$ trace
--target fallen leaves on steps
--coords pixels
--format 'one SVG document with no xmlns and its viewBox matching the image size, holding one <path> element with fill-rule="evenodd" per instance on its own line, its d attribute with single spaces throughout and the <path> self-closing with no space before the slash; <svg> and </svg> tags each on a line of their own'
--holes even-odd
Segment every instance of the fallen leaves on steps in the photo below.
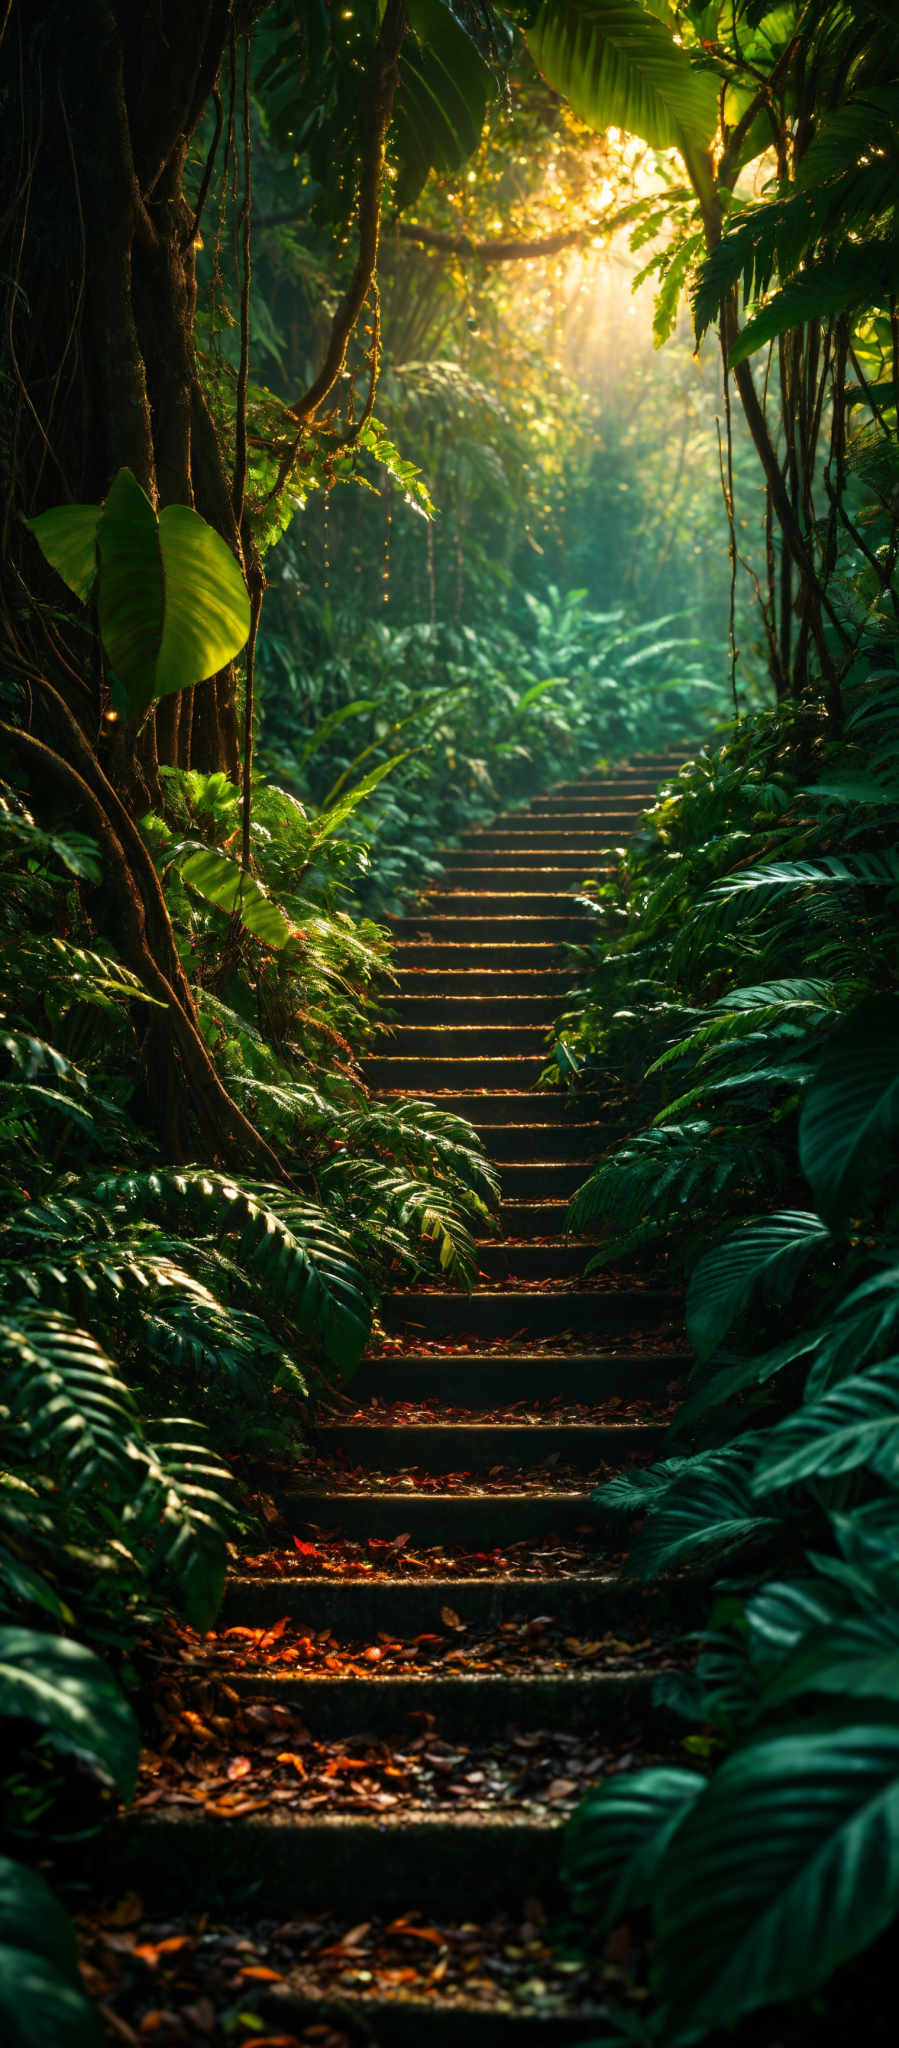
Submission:
<svg viewBox="0 0 899 2048">
<path fill-rule="evenodd" d="M 433 1999 L 467 2010 L 552 2017 L 582 2013 L 587 2031 L 607 2014 L 610 1998 L 639 2010 L 645 2000 L 645 1954 L 641 1940 L 629 1927 L 617 1928 L 597 1956 L 581 1956 L 554 1937 L 539 1899 L 527 1900 L 524 1919 L 496 1916 L 483 1924 L 427 1918 L 413 1907 L 392 1919 L 376 1915 L 351 1925 L 328 1915 L 311 1916 L 285 1900 L 286 1918 L 223 1927 L 202 1914 L 180 1923 L 144 1919 L 140 1898 L 134 1893 L 78 1923 L 86 1988 L 98 2000 L 110 2041 L 140 2048 L 296 2048 L 354 2048 L 370 2037 L 365 2015 L 376 2021 L 385 2004 Z M 304 2003 L 284 2003 L 287 1991 Z M 346 2019 L 341 2019 L 339 2000 L 346 1999 Z"/>
<path fill-rule="evenodd" d="M 296 1707 L 276 1701 L 236 1701 L 226 1686 L 162 1688 L 155 1701 L 159 1735 L 143 1755 L 136 1809 L 177 1805 L 232 1819 L 250 1811 L 373 1813 L 465 1809 L 469 1812 L 507 1811 L 546 1817 L 565 1813 L 592 1787 L 620 1770 L 680 1754 L 677 1744 L 648 1736 L 636 1711 L 617 1731 L 614 1749 L 595 1735 L 509 1729 L 500 1739 L 444 1740 L 429 1713 L 420 1715 L 420 1731 L 391 1742 L 365 1734 L 328 1742 L 313 1738 Z"/>
<path fill-rule="evenodd" d="M 265 1627 L 237 1626 L 200 1636 L 185 1627 L 171 1623 L 161 1643 L 170 1647 L 170 1661 L 216 1669 L 237 1667 L 254 1672 L 293 1669 L 342 1677 L 360 1677 L 374 1673 L 498 1672 L 532 1676 L 554 1676 L 576 1669 L 609 1670 L 681 1668 L 685 1660 L 661 1630 L 631 1642 L 607 1630 L 590 1639 L 573 1636 L 550 1615 L 503 1622 L 492 1632 L 451 1624 L 448 1633 L 425 1632 L 406 1641 L 385 1636 L 374 1642 L 338 1643 L 332 1630 L 307 1631 L 284 1616 Z"/>
</svg>

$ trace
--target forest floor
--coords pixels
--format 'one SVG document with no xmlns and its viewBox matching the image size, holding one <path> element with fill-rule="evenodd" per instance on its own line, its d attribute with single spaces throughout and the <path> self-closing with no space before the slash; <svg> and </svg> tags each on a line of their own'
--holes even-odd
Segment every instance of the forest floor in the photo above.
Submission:
<svg viewBox="0 0 899 2048">
<path fill-rule="evenodd" d="M 597 1948 L 568 1920 L 558 1870 L 563 1825 L 576 1801 L 612 1773 L 682 1754 L 675 1723 L 652 1703 L 654 1679 L 684 1661 L 663 1596 L 629 1581 L 621 1534 L 600 1526 L 589 1499 L 599 1478 L 655 1454 L 687 1367 L 679 1293 L 664 1268 L 584 1278 L 592 1247 L 566 1235 L 567 1200 L 622 1120 L 601 1095 L 536 1092 L 548 1032 L 571 980 L 558 944 L 581 931 L 573 853 L 591 873 L 638 819 L 672 759 L 646 756 L 607 776 L 563 787 L 475 835 L 419 910 L 396 920 L 397 1027 L 367 1064 L 373 1091 L 425 1097 L 473 1121 L 502 1177 L 501 1236 L 483 1240 L 478 1283 L 466 1299 L 431 1281 L 387 1298 L 381 1328 L 341 1413 L 320 1425 L 312 1459 L 265 1475 L 266 1540 L 233 1573 L 217 1631 L 201 1638 L 173 1625 L 153 1646 L 149 1674 L 153 1716 L 134 1813 L 124 1822 L 102 1903 L 81 1917 L 84 1974 L 113 2042 L 175 2048 L 339 2048 L 419 2042 L 425 2025 L 437 2045 L 587 2041 L 614 2008 L 640 2011 L 647 1997 L 643 1934 L 624 1926 Z"/>
</svg>

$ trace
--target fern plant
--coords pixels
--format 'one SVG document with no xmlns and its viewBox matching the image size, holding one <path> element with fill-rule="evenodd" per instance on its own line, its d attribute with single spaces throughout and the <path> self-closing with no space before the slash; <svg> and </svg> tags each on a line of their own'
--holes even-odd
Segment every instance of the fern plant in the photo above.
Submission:
<svg viewBox="0 0 899 2048">
<path fill-rule="evenodd" d="M 666 1459 L 608 1482 L 595 1497 L 601 1515 L 634 1522 L 628 1568 L 645 1578 L 668 1572 L 723 1575 L 691 1677 L 660 1680 L 659 1699 L 705 1731 L 689 1743 L 707 1762 L 703 1770 L 654 1769 L 613 1779 L 580 1808 L 568 1830 L 565 1870 L 575 1905 L 607 1927 L 635 1910 L 651 1914 L 659 2029 L 672 2044 L 698 2041 L 761 2007 L 807 1997 L 874 1941 L 899 1909 L 899 1753 L 895 1744 L 899 1631 L 899 1365 L 899 1036 L 895 990 L 896 897 L 890 783 L 877 754 L 896 706 L 895 684 L 883 676 L 849 692 L 845 756 L 803 716 L 798 731 L 773 718 L 738 736 L 739 762 L 721 756 L 682 776 L 618 877 L 615 922 L 600 900 L 594 971 L 581 996 L 584 1031 L 615 1055 L 634 1034 L 648 1066 L 645 1087 L 654 1122 L 602 1159 L 571 1207 L 578 1229 L 612 1224 L 601 1258 L 654 1236 L 676 1249 L 688 1272 L 687 1325 L 697 1363 Z M 785 799 L 753 842 L 718 829 L 735 812 L 735 784 L 769 777 L 773 755 Z M 614 1013 L 634 960 L 640 964 L 631 1015 Z"/>
</svg>

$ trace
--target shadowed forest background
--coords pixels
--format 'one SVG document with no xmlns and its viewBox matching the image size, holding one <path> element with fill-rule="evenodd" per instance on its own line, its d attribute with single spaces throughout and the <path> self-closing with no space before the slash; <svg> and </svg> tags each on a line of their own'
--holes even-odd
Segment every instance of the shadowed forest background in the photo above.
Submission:
<svg viewBox="0 0 899 2048">
<path fill-rule="evenodd" d="M 542 1090 L 596 1095 L 625 1134 L 597 1147 L 568 1213 L 599 1269 L 638 1278 L 654 1260 L 685 1297 L 691 1373 L 662 1456 L 607 1480 L 593 1504 L 634 1577 L 681 1604 L 684 1666 L 655 1680 L 674 1733 L 663 1761 L 615 1771 L 575 1806 L 561 1845 L 565 1955 L 605 1968 L 602 2043 L 833 2045 L 862 2012 L 871 2043 L 887 2040 L 890 1938 L 899 1904 L 899 1176 L 899 852 L 899 60 L 892 0 L 545 0 L 499 10 L 477 0 L 355 0 L 343 9 L 297 0 L 10 1 L 0 21 L 3 125 L 0 658 L 0 1430 L 0 1711 L 8 1744 L 0 1867 L 0 2016 L 11 2041 L 64 2048 L 151 2035 L 152 2000 L 98 1972 L 90 1897 L 135 1791 L 160 1654 L 212 1634 L 231 1567 L 266 1547 L 267 1503 L 381 1332 L 379 1302 L 400 1281 L 475 1286 L 499 1183 L 475 1129 L 444 1106 L 369 1089 L 362 1061 L 393 1022 L 389 918 L 413 906 L 465 834 L 552 788 L 638 758 L 688 753 L 609 870 L 571 877 L 588 914 L 564 1009 L 546 1039 Z M 160 2039 L 275 2040 L 245 1991 Z"/>
</svg>

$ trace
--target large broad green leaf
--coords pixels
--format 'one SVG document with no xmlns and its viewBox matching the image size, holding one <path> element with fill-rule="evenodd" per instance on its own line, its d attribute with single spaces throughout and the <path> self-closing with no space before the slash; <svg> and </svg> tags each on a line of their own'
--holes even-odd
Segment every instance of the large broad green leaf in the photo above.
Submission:
<svg viewBox="0 0 899 2048">
<path fill-rule="evenodd" d="M 656 1986 L 675 2022 L 711 2028 L 730 2025 L 757 2007 L 812 1993 L 839 1965 L 871 1943 L 899 1910 L 899 1726 L 873 1723 L 835 1731 L 776 1737 L 747 1748 L 722 1764 L 673 1837 L 655 1886 Z"/>
<path fill-rule="evenodd" d="M 894 1608 L 885 1610 L 844 1616 L 830 1625 L 814 1629 L 782 1663 L 765 1689 L 765 1707 L 771 1707 L 811 1691 L 846 1698 L 875 1698 L 899 1700 L 899 1615 Z"/>
<path fill-rule="evenodd" d="M 658 1766 L 612 1778 L 579 1804 L 566 1829 L 562 1873 L 578 1907 L 600 1916 L 602 1926 L 614 1926 L 625 1912 L 649 1904 L 657 1871 L 677 1827 L 706 1783 L 696 1771 Z"/>
<path fill-rule="evenodd" d="M 57 1743 L 90 1756 L 108 1773 L 125 1799 L 133 1793 L 137 1768 L 139 1740 L 135 1718 L 108 1666 L 81 1644 L 40 1631 L 5 1626 L 0 1629 L 0 1715 L 33 1722 L 50 1733 Z"/>
<path fill-rule="evenodd" d="M 314 840 L 316 844 L 334 835 L 353 813 L 361 802 L 378 786 L 383 779 L 409 757 L 409 749 L 381 762 L 345 795 L 319 812 L 314 821 Z"/>
<path fill-rule="evenodd" d="M 129 469 L 121 469 L 110 489 L 97 535 L 99 625 L 106 653 L 128 696 L 131 711 L 135 715 L 159 697 L 184 689 L 213 675 L 239 652 L 249 633 L 249 600 L 239 566 L 222 538 L 188 506 L 172 505 L 158 516 Z"/>
<path fill-rule="evenodd" d="M 102 514 L 102 506 L 80 505 L 57 506 L 25 522 L 34 535 L 45 556 L 72 592 L 83 601 L 88 597 L 97 573 L 97 536 Z"/>
<path fill-rule="evenodd" d="M 678 147 L 692 153 L 708 146 L 717 123 L 717 86 L 715 76 L 694 67 L 669 30 L 637 0 L 546 0 L 526 38 L 535 62 L 550 84 L 568 100 L 576 112 L 594 128 L 620 127 L 658 148 Z"/>
<path fill-rule="evenodd" d="M 756 1293 L 770 1300 L 787 1298 L 805 1262 L 828 1242 L 831 1233 L 817 1214 L 800 1211 L 787 1211 L 744 1227 L 700 1259 L 691 1276 L 687 1299 L 687 1329 L 691 1343 L 700 1359 L 708 1358 Z"/>
<path fill-rule="evenodd" d="M 72 1923 L 45 1881 L 35 1872 L 15 1860 L 2 1856 L 0 1860 L 0 1945 L 39 1956 L 74 1978 L 77 1970 L 77 1943 Z"/>
<path fill-rule="evenodd" d="M 781 1523 L 752 1497 L 749 1480 L 758 1438 L 745 1438 L 726 1450 L 707 1453 L 693 1458 L 664 1494 L 628 1550 L 629 1566 L 637 1577 L 647 1578 L 685 1563 L 705 1564 L 711 1557 L 727 1555 L 778 1529 Z"/>
<path fill-rule="evenodd" d="M 47 1884 L 38 1874 L 6 1857 L 0 1858 L 0 2037 L 9 2048 L 101 2048 L 103 2034 L 97 2014 L 80 1988 L 75 1934 L 71 1922 Z"/>
<path fill-rule="evenodd" d="M 899 1357 L 869 1366 L 865 1371 L 840 1382 L 817 1400 L 806 1403 L 768 1434 L 762 1458 L 752 1480 L 756 1496 L 811 1478 L 829 1478 L 871 1463 L 883 1474 L 895 1479 L 899 1470 Z"/>
<path fill-rule="evenodd" d="M 202 842 L 186 841 L 172 846 L 168 858 L 169 864 L 176 867 L 183 880 L 197 890 L 206 900 L 230 914 L 238 913 L 247 930 L 263 944 L 275 950 L 283 949 L 291 935 L 291 927 L 282 909 L 271 899 L 261 883 L 238 864 L 217 849 Z"/>
<path fill-rule="evenodd" d="M 888 1154 L 899 1133 L 899 1002 L 886 999 L 868 1004 L 848 1018 L 826 1050 L 804 1099 L 799 1130 L 800 1164 L 824 1211 L 840 1210 L 857 1195 L 876 1195 Z"/>
<path fill-rule="evenodd" d="M 412 34 L 406 37 L 400 59 L 393 115 L 393 140 L 399 159 L 399 172 L 393 202 L 400 211 L 418 196 L 432 168 L 444 175 L 457 170 L 477 148 L 489 100 L 496 95 L 494 78 L 467 30 L 443 0 L 409 0 L 409 24 Z"/>
<path fill-rule="evenodd" d="M 899 284 L 899 259 L 878 242 L 871 248 L 846 247 L 824 262 L 812 265 L 789 281 L 750 319 L 729 351 L 729 363 L 734 367 L 779 334 L 820 319 L 827 319 L 854 307 L 887 303 Z"/>
<path fill-rule="evenodd" d="M 86 600 L 97 577 L 98 620 L 106 654 L 127 695 L 131 714 L 137 714 L 158 698 L 206 679 L 235 657 L 246 641 L 250 623 L 249 600 L 240 568 L 223 539 L 190 507 L 170 505 L 158 516 L 130 470 L 122 468 L 115 479 L 104 506 L 59 506 L 27 522 L 45 555 L 75 595 Z"/>
</svg>

